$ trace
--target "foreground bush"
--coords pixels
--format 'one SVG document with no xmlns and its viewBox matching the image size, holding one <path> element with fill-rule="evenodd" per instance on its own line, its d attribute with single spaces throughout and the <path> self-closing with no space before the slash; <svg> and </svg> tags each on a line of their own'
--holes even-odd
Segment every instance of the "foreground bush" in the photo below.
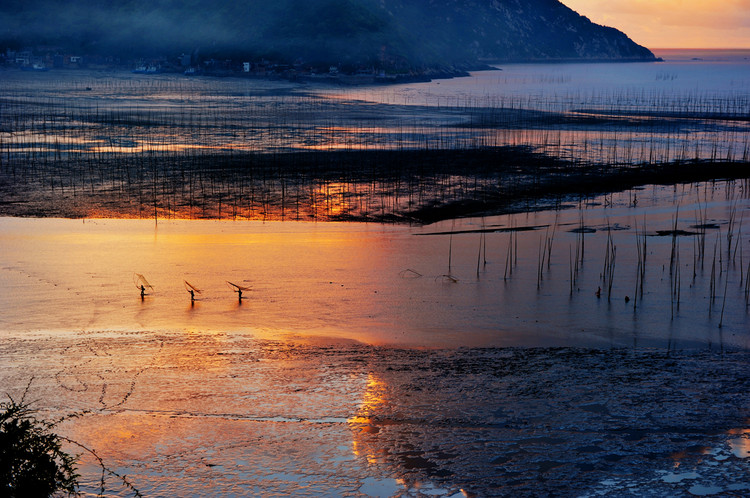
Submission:
<svg viewBox="0 0 750 498">
<path fill-rule="evenodd" d="M 56 424 L 38 419 L 34 416 L 34 411 L 22 402 L 18 403 L 12 400 L 0 404 L 0 497 L 36 497 L 49 496 L 57 491 L 70 495 L 75 495 L 79 476 L 76 472 L 75 458 L 62 450 L 62 439 L 52 431 Z"/>
</svg>

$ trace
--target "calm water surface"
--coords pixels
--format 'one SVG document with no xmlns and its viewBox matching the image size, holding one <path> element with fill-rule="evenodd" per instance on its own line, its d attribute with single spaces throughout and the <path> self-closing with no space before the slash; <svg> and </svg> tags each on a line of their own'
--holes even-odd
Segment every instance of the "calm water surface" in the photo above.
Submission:
<svg viewBox="0 0 750 498">
<path fill-rule="evenodd" d="M 688 186 L 655 187 L 583 201 L 566 209 L 447 222 L 424 227 L 366 224 L 266 222 L 115 220 L 3 219 L 1 223 L 3 292 L 1 331 L 99 330 L 242 330 L 265 337 L 296 336 L 329 336 L 368 343 L 425 346 L 658 346 L 748 347 L 747 269 L 748 206 L 746 184 L 720 182 Z M 153 286 L 142 301 L 133 280 L 134 273 L 143 274 Z M 203 291 L 192 304 L 184 284 L 185 280 Z M 239 301 L 226 281 L 250 288 Z M 668 235 L 676 226 L 678 237 Z"/>
</svg>

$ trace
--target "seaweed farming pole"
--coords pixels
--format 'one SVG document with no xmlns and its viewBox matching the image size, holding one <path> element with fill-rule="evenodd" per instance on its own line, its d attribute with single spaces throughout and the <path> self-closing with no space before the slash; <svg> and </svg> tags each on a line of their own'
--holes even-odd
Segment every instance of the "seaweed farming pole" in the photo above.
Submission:
<svg viewBox="0 0 750 498">
<path fill-rule="evenodd" d="M 506 262 L 505 267 L 504 280 L 506 280 L 510 274 L 512 276 L 513 260 L 513 240 L 514 232 L 511 230 L 509 233 L 509 237 L 506 256 Z"/>
<path fill-rule="evenodd" d="M 674 264 L 674 269 L 670 268 L 671 296 L 671 300 L 672 318 L 674 318 L 675 307 L 676 305 L 676 311 L 679 311 L 681 292 L 681 273 L 680 258 L 679 254 L 680 250 L 678 241 L 676 245 L 676 254 Z"/>
<path fill-rule="evenodd" d="M 670 263 L 670 277 L 675 269 L 675 260 L 677 256 L 678 247 L 677 242 L 677 238 L 678 234 L 677 230 L 679 213 L 679 204 L 677 210 L 673 219 L 672 234 L 671 248 Z"/>
<path fill-rule="evenodd" d="M 714 254 L 712 263 L 712 267 L 710 280 L 709 293 L 709 313 L 711 312 L 713 303 L 715 299 L 716 293 L 716 257 L 718 241 L 718 234 L 717 236 L 717 241 L 714 246 Z"/>
<path fill-rule="evenodd" d="M 636 240 L 637 256 L 638 260 L 636 272 L 636 283 L 634 293 L 634 312 L 637 308 L 637 304 L 639 296 L 643 300 L 643 288 L 645 276 L 646 260 L 646 221 L 644 215 L 642 234 L 639 236 L 637 222 L 636 220 Z"/>
<path fill-rule="evenodd" d="M 451 270 L 452 254 L 452 242 L 453 234 L 455 227 L 455 220 L 452 221 L 451 232 L 449 238 L 449 245 L 448 264 L 448 268 L 449 274 Z"/>
<path fill-rule="evenodd" d="M 602 284 L 607 286 L 608 300 L 611 300 L 611 295 L 613 283 L 615 266 L 616 250 L 609 225 L 608 224 L 607 233 L 607 240 L 605 248 L 605 258 L 602 273 Z"/>
<path fill-rule="evenodd" d="M 573 259 L 572 246 L 569 246 L 569 274 L 570 292 L 570 296 L 574 295 L 573 294 L 574 284 L 574 270 Z"/>
<path fill-rule="evenodd" d="M 158 185 L 157 187 L 158 175 L 158 171 L 153 149 L 149 150 L 149 164 L 151 168 L 152 182 L 152 193 L 153 209 L 155 224 L 158 224 L 157 197 Z"/>
<path fill-rule="evenodd" d="M 736 201 L 731 205 L 728 223 L 727 234 L 726 236 L 727 240 L 728 249 L 727 250 L 727 259 L 734 261 L 736 260 L 736 247 L 733 255 L 732 253 L 732 243 L 734 236 L 734 229 L 736 225 L 737 201 Z M 736 245 L 739 245 L 741 241 L 739 237 L 738 237 Z M 741 220 L 740 225 L 741 227 Z"/>
<path fill-rule="evenodd" d="M 538 260 L 537 275 L 537 290 L 539 290 L 541 285 L 542 275 L 542 270 L 544 263 L 544 257 L 546 246 L 543 249 L 542 244 L 542 240 L 540 235 L 539 246 Z M 546 245 L 546 239 L 545 242 Z"/>
<path fill-rule="evenodd" d="M 480 265 L 482 252 L 482 248 L 484 240 L 485 234 L 483 230 L 480 232 L 479 243 L 479 248 L 477 257 L 477 261 L 476 272 L 477 278 L 479 278 L 480 270 Z M 485 258 L 485 265 L 486 263 L 486 256 Z"/>
<path fill-rule="evenodd" d="M 721 328 L 723 327 L 723 321 L 726 302 L 728 287 L 729 276 L 727 272 L 727 275 L 725 275 L 725 283 L 724 292 L 721 311 L 719 324 L 718 327 Z M 729 265 L 729 261 L 727 261 L 727 265 Z"/>
<path fill-rule="evenodd" d="M 551 258 L 552 242 L 554 238 L 554 228 L 552 236 L 549 235 L 549 227 L 548 227 L 544 237 L 543 244 L 540 236 L 537 276 L 537 289 L 539 289 L 543 278 L 543 271 L 546 259 L 547 264 L 547 268 L 549 271 L 550 265 L 549 259 Z"/>
</svg>

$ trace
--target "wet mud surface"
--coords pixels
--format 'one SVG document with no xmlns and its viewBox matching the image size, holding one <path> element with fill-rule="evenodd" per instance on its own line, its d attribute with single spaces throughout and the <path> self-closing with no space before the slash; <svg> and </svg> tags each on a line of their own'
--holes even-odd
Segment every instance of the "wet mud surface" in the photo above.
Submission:
<svg viewBox="0 0 750 498">
<path fill-rule="evenodd" d="M 60 334 L 6 334 L 0 347 L 0 383 L 8 394 L 19 397 L 31 380 L 27 399 L 48 418 L 81 413 L 59 425 L 62 434 L 96 451 L 112 469 L 124 476 L 146 496 L 280 496 L 672 496 L 707 495 L 742 496 L 750 492 L 749 357 L 747 352 L 671 351 L 663 349 L 505 348 L 431 350 L 387 348 L 323 339 L 289 342 L 262 340 L 243 334 L 193 332 L 96 332 Z M 89 456 L 82 456 L 81 467 L 86 492 L 97 493 L 102 473 Z M 105 479 L 106 496 L 129 495 L 114 478 Z"/>
<path fill-rule="evenodd" d="M 653 83 L 651 74 L 634 90 L 588 95 L 575 85 L 558 95 L 556 85 L 523 97 L 506 94 L 515 86 L 497 71 L 443 83 L 400 86 L 387 90 L 377 87 L 349 91 L 322 86 L 227 78 L 189 79 L 167 74 L 145 79 L 129 73 L 63 72 L 41 76 L 6 71 L 1 80 L 0 114 L 7 117 L 0 125 L 0 212 L 4 216 L 358 221 L 426 223 L 458 217 L 539 209 L 578 198 L 655 183 L 694 182 L 719 178 L 748 178 L 748 98 L 721 91 L 700 97 L 681 91 L 666 100 L 662 89 L 645 91 L 643 85 Z M 558 79 L 537 75 L 529 81 L 523 76 L 519 89 L 534 81 L 552 83 Z M 737 85 L 746 80 L 738 74 Z"/>
<path fill-rule="evenodd" d="M 57 420 L 60 434 L 91 449 L 145 496 L 741 496 L 750 495 L 750 374 L 747 331 L 747 182 L 680 183 L 718 178 L 747 178 L 747 96 L 721 93 L 717 103 L 732 107 L 718 115 L 712 106 L 687 116 L 695 92 L 679 93 L 666 105 L 658 74 L 652 91 L 594 92 L 563 105 L 545 96 L 530 107 L 528 98 L 465 97 L 466 84 L 449 101 L 419 104 L 435 87 L 400 88 L 394 96 L 333 91 L 325 95 L 289 86 L 139 79 L 94 75 L 85 81 L 63 76 L 37 82 L 6 80 L 0 175 L 0 214 L 29 217 L 156 218 L 152 227 L 106 220 L 2 220 L 0 395 L 26 399 L 44 417 Z M 133 494 L 80 446 L 67 448 L 79 455 L 84 495 L 129 496 Z M 265 224 L 266 220 L 368 220 L 426 223 L 477 214 L 518 213 L 504 218 L 449 221 L 420 229 L 403 225 Z M 153 294 L 138 300 L 129 279 L 134 271 L 146 273 L 157 285 Z M 253 288 L 244 304 L 224 286 L 227 278 Z M 163 221 L 168 218 L 262 220 L 253 225 L 200 221 Z M 541 74 L 537 84 L 579 86 L 578 81 Z M 188 303 L 183 278 L 206 290 L 195 303 Z M 610 107 L 610 95 L 636 102 L 625 112 Z M 495 75 L 492 86 L 506 90 L 509 76 Z M 717 100 L 707 93 L 698 106 Z"/>
</svg>

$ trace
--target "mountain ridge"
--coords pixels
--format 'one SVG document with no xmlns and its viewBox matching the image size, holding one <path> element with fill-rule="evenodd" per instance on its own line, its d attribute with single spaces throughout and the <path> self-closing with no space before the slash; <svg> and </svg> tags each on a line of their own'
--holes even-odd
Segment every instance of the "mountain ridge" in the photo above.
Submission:
<svg viewBox="0 0 750 498">
<path fill-rule="evenodd" d="M 555 0 L 280 0 L 270 3 L 253 1 L 169 0 L 113 0 L 106 4 L 91 0 L 69 0 L 62 5 L 54 0 L 6 0 L 0 11 L 0 49 L 40 45 L 57 46 L 82 53 L 115 55 L 128 58 L 188 52 L 205 57 L 249 58 L 325 65 L 333 64 L 410 70 L 441 67 L 471 67 L 483 61 L 582 60 L 656 60 L 653 54 L 614 28 L 597 25 Z"/>
</svg>

